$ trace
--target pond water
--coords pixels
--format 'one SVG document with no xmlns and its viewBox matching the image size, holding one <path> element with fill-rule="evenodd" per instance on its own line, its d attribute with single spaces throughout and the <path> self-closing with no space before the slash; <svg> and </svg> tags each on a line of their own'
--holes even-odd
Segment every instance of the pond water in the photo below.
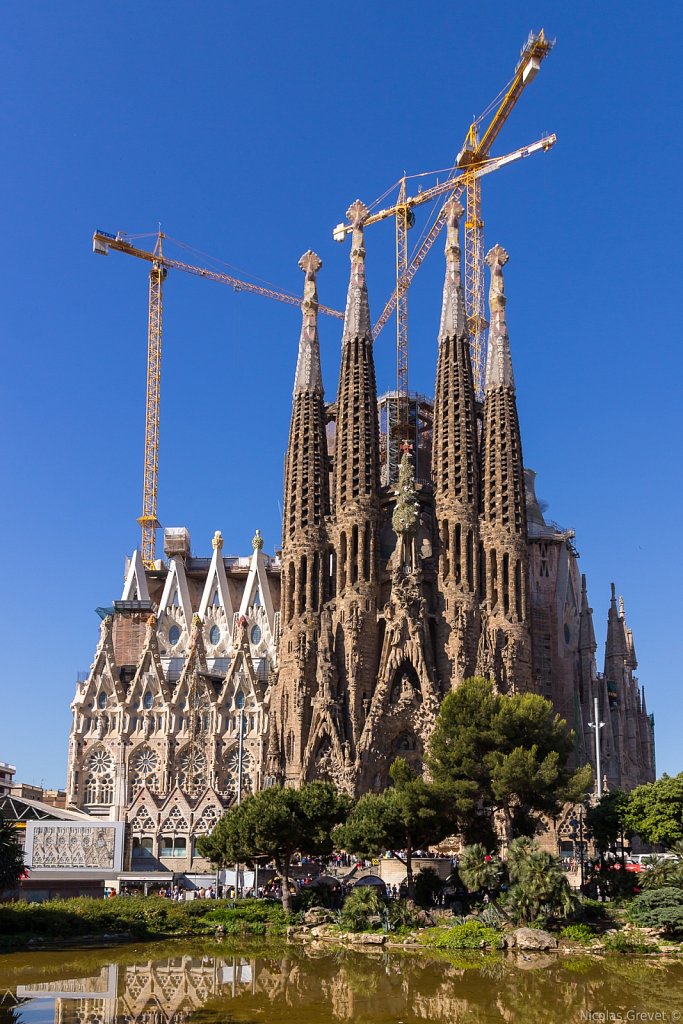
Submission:
<svg viewBox="0 0 683 1024">
<path fill-rule="evenodd" d="M 415 1022 L 496 1022 L 608 1024 L 625 1020 L 640 1024 L 683 1021 L 683 962 L 659 958 L 537 955 L 529 957 L 481 954 L 445 959 L 401 950 L 362 952 L 262 944 L 172 943 L 120 947 L 104 950 L 0 954 L 0 1024 L 230 1024 L 316 1024 L 352 1021 L 357 1024 L 411 1024 Z"/>
</svg>

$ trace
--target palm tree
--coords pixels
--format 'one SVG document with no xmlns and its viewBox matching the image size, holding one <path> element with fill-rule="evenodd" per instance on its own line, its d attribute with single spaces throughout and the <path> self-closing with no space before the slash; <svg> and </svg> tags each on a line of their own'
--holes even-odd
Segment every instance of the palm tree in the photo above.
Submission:
<svg viewBox="0 0 683 1024">
<path fill-rule="evenodd" d="M 653 855 L 649 862 L 646 870 L 641 872 L 639 879 L 644 889 L 655 889 L 665 886 L 670 886 L 683 889 L 683 843 L 678 842 L 671 848 L 671 852 L 677 856 L 676 860 Z"/>
<path fill-rule="evenodd" d="M 485 848 L 480 842 L 465 848 L 459 860 L 458 869 L 461 879 L 469 892 L 475 892 L 481 890 L 492 890 L 498 887 L 501 867 L 500 862 L 496 857 L 488 854 Z"/>
<path fill-rule="evenodd" d="M 22 853 L 14 826 L 0 813 L 0 893 L 5 890 L 14 888 L 24 870 Z"/>
<path fill-rule="evenodd" d="M 520 836 L 509 843 L 506 863 L 510 879 L 514 882 L 518 880 L 523 869 L 526 861 L 530 854 L 539 850 L 538 843 L 533 838 L 525 836 Z"/>
<path fill-rule="evenodd" d="M 551 854 L 534 848 L 524 857 L 519 858 L 516 883 L 511 891 L 512 901 L 519 917 L 525 922 L 533 921 L 543 913 L 549 916 L 555 915 L 566 917 L 574 909 L 576 902 L 570 888 L 564 871 L 558 859 Z"/>
</svg>

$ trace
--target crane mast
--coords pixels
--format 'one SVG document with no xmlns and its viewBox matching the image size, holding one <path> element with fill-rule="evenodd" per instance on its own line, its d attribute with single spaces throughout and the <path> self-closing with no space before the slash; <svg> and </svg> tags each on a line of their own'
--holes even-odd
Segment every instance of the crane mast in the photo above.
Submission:
<svg viewBox="0 0 683 1024">
<path fill-rule="evenodd" d="M 401 181 L 395 219 L 396 235 L 396 292 L 397 296 L 396 317 L 397 342 L 396 349 L 397 395 L 396 422 L 396 442 L 400 443 L 402 439 L 408 439 L 409 429 L 409 390 L 408 367 L 408 287 L 405 283 L 408 263 L 407 234 L 409 228 L 414 220 L 414 215 L 406 200 L 406 181 L 404 177 Z"/>
<path fill-rule="evenodd" d="M 535 77 L 542 62 L 554 45 L 542 30 L 536 34 L 531 32 L 523 48 L 512 79 L 505 89 L 503 97 L 488 126 L 480 138 L 479 127 L 485 115 L 477 119 L 470 127 L 444 192 L 448 192 L 432 226 L 410 260 L 401 258 L 402 273 L 398 276 L 396 286 L 373 329 L 373 337 L 377 337 L 388 321 L 394 309 L 404 305 L 397 317 L 397 367 L 408 361 L 400 354 L 400 347 L 407 344 L 407 300 L 403 301 L 412 280 L 445 223 L 445 207 L 449 199 L 456 197 L 464 187 L 466 191 L 465 252 L 465 297 L 471 340 L 475 386 L 478 397 L 482 398 L 486 342 L 485 296 L 483 251 L 484 247 L 480 173 L 489 162 L 490 149 L 525 88 Z M 399 264 L 398 248 L 401 240 L 398 224 L 404 204 L 400 196 L 392 211 L 397 219 L 397 268 Z M 336 227 L 332 235 L 338 240 L 342 240 L 348 228 L 343 224 Z M 366 220 L 366 226 L 388 215 L 386 210 Z M 532 146 L 516 152 L 523 156 L 529 155 Z M 397 391 L 401 394 L 401 375 L 397 372 Z M 552 136 L 552 142 L 542 147 L 545 151 L 557 140 Z M 463 175 L 455 175 L 459 168 Z M 406 408 L 408 403 L 406 384 Z"/>
<path fill-rule="evenodd" d="M 472 171 L 465 173 L 466 207 L 464 254 L 465 258 L 465 307 L 468 312 L 468 324 L 471 340 L 471 350 L 473 358 L 473 378 L 477 397 L 481 400 L 483 396 L 487 320 L 485 316 L 485 291 L 483 247 L 483 227 L 481 199 L 481 179 Z"/>
<path fill-rule="evenodd" d="M 301 298 L 288 293 L 246 282 L 224 273 L 193 265 L 165 256 L 163 252 L 163 239 L 168 237 L 159 230 L 153 251 L 134 246 L 122 233 L 114 234 L 98 230 L 93 233 L 93 252 L 106 256 L 110 250 L 123 252 L 150 263 L 149 287 L 147 374 L 142 514 L 137 521 L 141 528 L 141 555 L 146 569 L 154 569 L 156 554 L 156 531 L 160 526 L 157 515 L 162 342 L 163 286 L 169 269 L 178 270 L 233 287 L 234 291 L 245 291 L 301 308 Z M 342 320 L 344 313 L 319 304 L 318 312 Z"/>
<path fill-rule="evenodd" d="M 156 260 L 150 269 L 149 282 L 149 309 L 145 432 L 143 482 L 143 497 L 142 514 L 138 520 L 142 533 L 142 545 L 141 556 L 146 569 L 154 569 L 156 549 L 156 531 L 160 526 L 157 516 L 158 466 L 162 339 L 162 303 L 163 283 L 168 270 Z M 158 241 L 159 253 L 162 247 Z"/>
<path fill-rule="evenodd" d="M 478 165 L 489 158 L 490 149 L 525 88 L 535 77 L 542 61 L 555 44 L 546 38 L 543 29 L 537 35 L 531 32 L 523 49 L 512 79 L 498 108 L 481 138 L 479 136 L 479 125 L 481 118 L 471 124 L 464 145 L 457 158 L 456 165 L 465 169 L 466 205 L 465 236 L 465 300 L 470 333 L 475 389 L 479 399 L 483 399 L 487 321 L 485 315 L 484 248 L 481 188 L 481 180 L 475 173 Z"/>
</svg>

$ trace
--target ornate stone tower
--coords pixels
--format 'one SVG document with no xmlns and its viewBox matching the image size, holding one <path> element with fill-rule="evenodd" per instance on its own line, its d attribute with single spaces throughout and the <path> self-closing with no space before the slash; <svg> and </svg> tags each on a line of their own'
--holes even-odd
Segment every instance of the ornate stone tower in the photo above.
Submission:
<svg viewBox="0 0 683 1024">
<path fill-rule="evenodd" d="M 637 667 L 637 661 L 632 631 L 627 627 L 623 597 L 617 602 L 615 586 L 612 582 L 610 607 L 608 614 L 604 669 L 607 703 L 609 709 L 621 783 L 627 790 L 639 784 L 645 770 L 647 782 L 654 778 L 654 754 L 651 729 L 645 706 L 644 693 L 640 692 L 634 672 Z"/>
<path fill-rule="evenodd" d="M 329 559 L 328 520 L 330 512 L 329 489 L 329 471 L 325 426 L 325 412 L 318 337 L 316 275 L 323 263 L 315 253 L 307 251 L 298 263 L 306 275 L 302 307 L 303 319 L 293 393 L 293 407 L 285 467 L 281 598 L 281 631 L 278 680 L 271 702 L 268 772 L 270 776 L 295 782 L 300 779 L 311 723 L 312 703 L 317 687 L 317 664 L 316 651 L 320 630 L 320 611 L 329 594 Z"/>
<path fill-rule="evenodd" d="M 497 244 L 487 255 L 486 261 L 491 269 L 490 306 L 490 326 L 485 384 L 482 462 L 481 539 L 479 553 L 479 581 L 482 617 L 478 656 L 478 672 L 495 679 L 507 691 L 525 691 L 532 688 L 530 638 L 528 621 L 528 552 L 523 461 L 506 315 L 506 300 L 504 292 L 503 267 L 508 260 L 508 253 Z"/>
<path fill-rule="evenodd" d="M 478 568 L 477 554 L 479 545 L 479 476 L 476 411 L 468 327 L 463 294 L 458 226 L 464 209 L 455 199 L 447 205 L 446 271 L 443 295 L 435 392 L 432 461 L 436 527 L 439 553 L 437 583 L 437 670 L 442 693 L 474 673 L 479 631 Z"/>
<path fill-rule="evenodd" d="M 365 277 L 365 254 L 363 224 L 368 215 L 367 207 L 357 199 L 346 213 L 352 226 L 351 271 L 345 314 L 337 405 L 337 416 L 334 455 L 334 505 L 336 529 L 336 607 L 333 615 L 334 637 L 348 741 L 353 759 L 364 720 L 364 704 L 372 698 L 379 656 L 377 615 L 379 590 L 378 541 L 380 514 L 380 471 L 377 399 L 372 335 Z"/>
</svg>

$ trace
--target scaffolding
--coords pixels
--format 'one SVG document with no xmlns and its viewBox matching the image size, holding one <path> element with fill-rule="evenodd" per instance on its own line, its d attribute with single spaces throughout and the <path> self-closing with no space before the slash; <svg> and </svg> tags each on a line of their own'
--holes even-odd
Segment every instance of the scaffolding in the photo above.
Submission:
<svg viewBox="0 0 683 1024">
<path fill-rule="evenodd" d="M 412 446 L 416 484 L 431 484 L 431 469 L 433 402 L 428 396 L 413 392 L 408 394 L 407 423 L 405 432 L 399 432 L 398 424 L 403 417 L 400 403 L 406 399 L 396 390 L 391 390 L 378 397 L 378 408 L 380 435 L 380 469 L 382 486 L 394 485 L 398 478 L 398 469 L 401 457 L 401 444 L 406 439 Z"/>
</svg>

